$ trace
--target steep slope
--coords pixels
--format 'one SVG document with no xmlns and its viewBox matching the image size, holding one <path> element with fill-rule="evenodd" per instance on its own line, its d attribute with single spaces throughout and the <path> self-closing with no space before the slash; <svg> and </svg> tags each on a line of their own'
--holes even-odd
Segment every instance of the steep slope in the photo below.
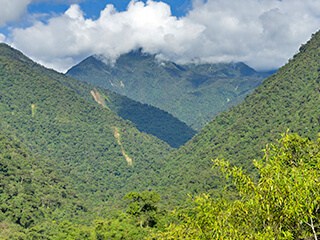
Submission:
<svg viewBox="0 0 320 240">
<path fill-rule="evenodd" d="M 99 89 L 99 90 L 104 96 L 106 106 L 116 113 L 122 118 L 130 121 L 141 131 L 153 135 L 169 144 L 172 147 L 176 148 L 184 144 L 193 137 L 196 133 L 196 131 L 186 125 L 186 124 L 170 114 L 160 109 L 147 104 L 143 104 L 139 102 L 133 100 L 110 91 L 109 90 Z"/>
<path fill-rule="evenodd" d="M 226 112 L 219 115 L 186 145 L 168 157 L 171 165 L 162 170 L 166 176 L 162 182 L 166 185 L 175 186 L 173 192 L 184 192 L 184 188 L 195 193 L 203 191 L 212 191 L 221 184 L 217 174 L 211 171 L 212 159 L 219 158 L 224 158 L 251 171 L 252 167 L 251 160 L 262 157 L 262 151 L 267 143 L 279 138 L 288 129 L 303 136 L 315 138 L 320 130 L 320 32 L 316 32 L 308 43 L 300 47 L 300 52 L 275 74 L 269 78 L 239 105 Z"/>
<path fill-rule="evenodd" d="M 140 132 L 129 122 L 123 120 L 107 108 L 99 105 L 95 102 L 88 91 L 84 97 L 86 89 L 80 86 L 75 90 L 75 81 L 53 71 L 45 69 L 30 60 L 17 51 L 4 44 L 0 44 L 0 117 L 1 121 L 0 130 L 8 132 L 14 132 L 20 141 L 35 154 L 39 154 L 50 159 L 52 165 L 60 175 L 69 177 L 71 186 L 93 202 L 100 206 L 102 201 L 111 201 L 119 198 L 129 191 L 152 188 L 159 178 L 158 171 L 162 166 L 164 162 L 156 159 L 162 159 L 170 150 L 169 146 L 156 138 Z M 121 137 L 121 146 L 119 145 L 114 133 L 117 128 Z M 133 164 L 129 166 L 122 151 L 132 158 Z"/>
<path fill-rule="evenodd" d="M 130 120 L 140 131 L 148 133 L 153 135 L 169 144 L 170 146 L 175 148 L 179 147 L 184 144 L 193 137 L 196 133 L 196 131 L 189 127 L 171 114 L 160 109 L 152 106 L 148 104 L 143 104 L 123 96 L 105 90 L 103 91 L 108 93 L 108 97 L 107 106 L 110 106 L 111 110 L 118 114 L 118 115 L 124 119 Z"/>
<path fill-rule="evenodd" d="M 44 74 L 49 75 L 67 87 L 72 89 L 79 95 L 86 99 L 86 101 L 92 102 L 96 101 L 99 105 L 104 105 L 107 109 L 111 110 L 124 119 L 131 121 L 140 131 L 153 135 L 169 144 L 172 147 L 176 148 L 184 144 L 196 134 L 196 131 L 172 115 L 160 109 L 147 104 L 143 104 L 121 95 L 106 89 L 99 88 L 87 83 L 83 83 L 69 77 L 68 78 L 51 70 L 40 71 Z"/>
<path fill-rule="evenodd" d="M 155 106 L 170 113 L 195 129 L 198 130 L 218 113 L 239 102 L 256 87 L 261 84 L 263 79 L 268 73 L 262 74 L 255 71 L 243 63 L 219 64 L 202 64 L 198 65 L 194 64 L 180 65 L 167 61 L 158 61 L 154 55 L 144 54 L 140 49 L 121 56 L 114 65 L 105 64 L 103 58 L 96 56 L 91 56 L 69 70 L 67 74 L 83 81 L 105 88 L 129 97 L 135 100 Z"/>
</svg>

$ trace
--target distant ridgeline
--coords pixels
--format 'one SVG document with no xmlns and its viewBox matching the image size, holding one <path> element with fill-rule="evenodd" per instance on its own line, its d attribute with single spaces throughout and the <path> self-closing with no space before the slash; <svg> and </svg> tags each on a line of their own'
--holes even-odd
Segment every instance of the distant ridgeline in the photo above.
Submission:
<svg viewBox="0 0 320 240">
<path fill-rule="evenodd" d="M 298 53 L 274 75 L 270 77 L 240 104 L 232 108 L 228 111 L 220 114 L 187 144 L 168 156 L 166 168 L 162 169 L 163 179 L 162 183 L 175 189 L 171 193 L 212 191 L 221 185 L 218 174 L 211 171 L 212 159 L 223 158 L 251 172 L 253 168 L 252 160 L 261 157 L 266 144 L 280 138 L 288 129 L 292 132 L 298 133 L 302 136 L 315 139 L 320 130 L 320 32 L 317 32 L 307 44 L 301 46 Z"/>
<path fill-rule="evenodd" d="M 216 115 L 221 112 L 242 101 L 246 95 L 262 83 L 263 79 L 272 73 L 260 73 L 251 68 L 243 63 L 195 64 L 180 65 L 167 61 L 160 61 L 156 59 L 154 55 L 145 54 L 140 49 L 121 56 L 113 66 L 106 64 L 102 57 L 96 56 L 89 57 L 69 70 L 67 74 L 85 82 L 119 93 L 137 101 L 155 106 L 168 112 L 182 121 L 186 123 L 194 129 L 199 130 Z"/>
</svg>

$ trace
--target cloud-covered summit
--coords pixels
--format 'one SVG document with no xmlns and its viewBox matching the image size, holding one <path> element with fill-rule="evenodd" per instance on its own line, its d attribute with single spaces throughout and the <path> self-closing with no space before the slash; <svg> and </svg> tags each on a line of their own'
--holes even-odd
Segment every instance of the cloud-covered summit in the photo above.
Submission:
<svg viewBox="0 0 320 240">
<path fill-rule="evenodd" d="M 6 40 L 29 56 L 47 66 L 52 67 L 63 72 L 86 56 L 94 54 L 103 54 L 106 58 L 115 60 L 120 54 L 126 53 L 134 49 L 141 48 L 146 52 L 159 55 L 160 57 L 178 62 L 200 61 L 201 62 L 242 61 L 257 69 L 270 69 L 278 67 L 286 62 L 295 52 L 301 43 L 309 39 L 312 33 L 318 30 L 320 21 L 320 1 L 312 0 L 249 0 L 243 1 L 221 0 L 209 0 L 205 1 L 195 1 L 193 8 L 186 16 L 178 18 L 172 15 L 169 5 L 163 2 L 149 1 L 145 3 L 140 1 L 131 1 L 126 11 L 118 12 L 113 5 L 107 5 L 101 12 L 97 19 L 88 19 L 78 4 L 74 4 L 63 14 L 50 18 L 47 22 L 35 21 L 32 26 L 25 28 L 17 28 L 12 30 L 10 37 Z"/>
</svg>

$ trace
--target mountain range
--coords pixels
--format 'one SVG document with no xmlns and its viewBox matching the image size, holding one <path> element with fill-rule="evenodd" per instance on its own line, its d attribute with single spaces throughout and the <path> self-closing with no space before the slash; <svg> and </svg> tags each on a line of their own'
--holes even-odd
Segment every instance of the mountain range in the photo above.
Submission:
<svg viewBox="0 0 320 240">
<path fill-rule="evenodd" d="M 241 85 L 243 91 L 253 91 L 239 104 L 217 115 L 197 134 L 189 141 L 184 144 L 195 132 L 166 112 L 130 99 L 90 83 L 86 83 L 45 68 L 29 59 L 20 52 L 4 44 L 0 45 L 0 239 L 140 239 L 165 230 L 167 223 L 184 220 L 169 213 L 173 208 L 180 209 L 189 216 L 193 214 L 189 207 L 192 203 L 186 200 L 189 193 L 193 196 L 203 193 L 213 196 L 226 196 L 235 199 L 239 198 L 217 170 L 212 170 L 212 159 L 227 159 L 258 180 L 259 176 L 252 163 L 253 159 L 261 158 L 268 143 L 277 141 L 284 132 L 296 132 L 305 137 L 315 140 L 320 129 L 320 32 L 316 32 L 307 43 L 301 46 L 298 53 L 273 75 L 262 82 L 255 71 L 240 63 L 236 64 L 200 65 L 190 65 L 189 68 L 200 68 L 223 77 L 216 81 L 218 85 L 230 75 L 235 88 Z M 141 58 L 145 58 L 147 68 L 152 63 L 163 72 L 146 72 L 161 76 L 173 90 L 171 80 L 189 71 L 187 66 L 155 61 L 154 56 L 146 55 L 138 51 L 126 55 L 129 63 L 136 59 L 141 64 Z M 194 87 L 211 86 L 209 78 L 195 77 Z M 163 127 L 162 134 L 167 132 L 176 136 L 179 131 L 183 131 L 184 138 L 165 138 L 157 133 Z M 104 71 L 108 66 L 95 56 L 86 61 L 93 61 L 95 68 L 99 63 Z M 234 75 L 222 71 L 226 66 L 229 70 L 233 65 Z M 298 143 L 291 152 L 304 150 Z M 182 84 L 192 84 L 191 78 L 185 78 Z M 128 73 L 134 69 L 142 71 L 133 64 L 134 68 L 122 70 Z M 177 124 L 172 130 L 165 124 Z M 153 117 L 161 119 L 155 124 L 155 120 L 148 122 Z M 247 86 L 255 86 L 256 90 L 248 90 Z M 160 138 L 147 133 L 154 131 Z M 111 72 L 118 68 L 109 66 Z M 126 87 L 125 79 L 119 81 Z M 151 82 L 151 87 L 161 83 Z M 245 76 L 241 81 L 238 74 Z M 176 147 L 182 144 L 177 150 L 169 146 Z M 137 93 L 142 90 L 136 86 Z M 205 121 L 199 120 L 201 126 Z"/>
<path fill-rule="evenodd" d="M 111 63 L 101 56 L 93 56 L 89 57 L 70 69 L 66 74 L 77 79 L 103 88 L 108 89 L 137 101 L 157 107 L 168 112 L 194 129 L 199 130 L 217 114 L 242 101 L 245 96 L 262 83 L 263 79 L 273 72 L 260 73 L 243 63 L 194 64 L 185 64 L 181 65 L 168 61 L 160 61 L 156 56 L 145 53 L 140 49 L 120 56 L 115 63 Z"/>
</svg>

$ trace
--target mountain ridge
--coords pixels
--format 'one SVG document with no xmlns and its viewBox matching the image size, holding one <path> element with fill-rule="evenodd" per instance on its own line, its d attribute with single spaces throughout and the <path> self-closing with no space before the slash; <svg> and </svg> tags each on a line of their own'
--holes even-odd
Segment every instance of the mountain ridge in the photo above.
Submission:
<svg viewBox="0 0 320 240">
<path fill-rule="evenodd" d="M 298 133 L 302 136 L 315 138 L 320 131 L 320 111 L 318 107 L 320 103 L 320 32 L 316 32 L 307 43 L 302 45 L 298 53 L 285 65 L 279 69 L 277 73 L 268 78 L 251 94 L 247 96 L 243 102 L 227 111 L 218 115 L 207 125 L 191 141 L 167 157 L 178 170 L 168 167 L 162 172 L 167 173 L 164 181 L 171 186 L 179 182 L 179 187 L 172 192 L 185 191 L 182 189 L 188 189 L 196 194 L 205 191 L 213 193 L 217 190 L 220 191 L 221 181 L 218 173 L 211 170 L 212 160 L 218 158 L 226 159 L 235 164 L 254 174 L 252 160 L 262 157 L 262 151 L 268 143 L 277 139 L 288 130 Z"/>
<path fill-rule="evenodd" d="M 155 106 L 170 113 L 196 130 L 199 130 L 218 113 L 241 101 L 243 98 L 262 82 L 265 77 L 272 73 L 259 73 L 243 63 L 195 64 L 180 65 L 169 61 L 161 61 L 156 59 L 155 55 L 146 54 L 138 50 L 120 56 L 115 63 L 111 64 L 100 56 L 90 56 L 75 66 L 68 70 L 66 74 L 82 81 L 113 91 L 137 101 Z"/>
<path fill-rule="evenodd" d="M 167 112 L 147 104 L 143 104 L 137 101 L 132 100 L 124 96 L 102 89 L 98 89 L 107 99 L 105 100 L 112 111 L 124 119 L 131 121 L 140 131 L 153 135 L 169 144 L 172 147 L 176 148 L 184 144 L 194 136 L 196 132 L 184 123 Z M 44 70 L 49 73 L 57 80 L 65 86 L 74 90 L 78 94 L 90 101 L 89 92 L 96 88 L 95 86 L 81 83 L 70 78 L 67 81 L 64 77 L 65 75 L 58 73 L 51 69 Z M 7 48 L 8 45 L 2 43 L 2 54 L 27 64 L 30 68 L 36 66 L 36 63 L 29 59 L 20 52 L 13 54 L 12 53 L 13 48 Z M 40 73 L 44 71 L 43 69 L 39 69 Z"/>
<path fill-rule="evenodd" d="M 3 44 L 0 47 L 0 113 L 1 120 L 0 129 L 15 133 L 20 140 L 24 144 L 33 152 L 51 159 L 57 170 L 60 174 L 69 176 L 72 180 L 70 183 L 75 189 L 88 197 L 105 201 L 119 198 L 127 192 L 137 188 L 145 189 L 153 185 L 152 181 L 156 179 L 157 175 L 154 171 L 164 163 L 160 159 L 172 149 L 167 144 L 152 136 L 138 131 L 131 122 L 124 120 L 111 111 L 100 106 L 93 100 L 87 87 L 77 87 L 78 81 L 68 78 L 52 70 L 48 70 L 28 59 L 21 53 Z M 125 147 L 126 151 L 133 159 L 133 168 L 128 168 L 127 163 L 123 157 L 119 146 L 113 132 L 115 126 L 121 131 L 122 139 L 121 143 Z M 105 178 L 108 175 L 108 182 L 98 180 Z"/>
<path fill-rule="evenodd" d="M 194 207 L 183 209 L 176 218 L 158 209 L 159 195 L 153 191 L 158 191 L 166 204 L 178 204 L 178 209 L 190 204 L 186 199 L 187 194 L 196 195 L 203 193 L 221 197 L 229 193 L 228 197 L 239 199 L 226 184 L 227 191 L 222 190 L 225 186 L 218 171 L 211 169 L 213 158 L 225 158 L 257 178 L 251 160 L 262 157 L 262 150 L 266 144 L 278 138 L 289 129 L 303 136 L 315 139 L 320 130 L 320 30 L 305 44 L 300 47 L 299 52 L 275 74 L 268 78 L 241 103 L 218 115 L 193 138 L 177 150 L 172 150 L 169 145 L 150 135 L 139 132 L 133 124 L 119 117 L 108 102 L 108 97 L 112 98 L 112 93 L 80 82 L 51 70 L 46 69 L 33 62 L 17 51 L 5 45 L 0 45 L 0 187 L 0 238 L 9 239 L 35 239 L 39 238 L 58 239 L 112 238 L 128 236 L 139 239 L 152 236 L 155 231 L 162 231 L 166 228 L 161 221 L 178 222 L 192 220 Z M 290 154 L 285 156 L 284 160 L 294 164 L 296 149 L 302 157 L 305 151 L 302 146 L 308 140 L 294 137 L 299 142 L 290 142 Z M 201 206 L 213 208 L 212 203 L 200 206 L 201 219 L 207 220 L 206 209 Z M 308 153 L 305 161 L 315 156 L 313 142 L 307 149 Z M 180 74 L 183 70 L 177 65 L 170 68 L 172 75 Z M 224 204 L 230 199 L 222 199 L 221 214 L 226 214 Z M 201 85 L 207 84 L 207 78 L 200 76 L 200 80 Z M 121 212 L 117 215 L 111 215 L 113 207 Z M 251 74 L 250 69 L 243 68 L 244 74 Z M 120 201 L 126 193 L 127 200 L 125 204 Z M 304 176 L 303 161 L 301 171 L 297 176 Z M 94 90 L 97 102 L 89 92 Z M 274 206 L 276 211 L 279 205 L 278 199 Z M 241 200 L 235 203 L 242 209 Z M 217 73 L 222 76 L 227 76 L 224 72 Z M 209 200 L 206 196 L 197 199 Z M 255 214 L 249 221 L 257 219 Z M 312 191 L 312 198 L 318 194 Z M 268 145 L 265 153 L 268 158 Z"/>
</svg>

